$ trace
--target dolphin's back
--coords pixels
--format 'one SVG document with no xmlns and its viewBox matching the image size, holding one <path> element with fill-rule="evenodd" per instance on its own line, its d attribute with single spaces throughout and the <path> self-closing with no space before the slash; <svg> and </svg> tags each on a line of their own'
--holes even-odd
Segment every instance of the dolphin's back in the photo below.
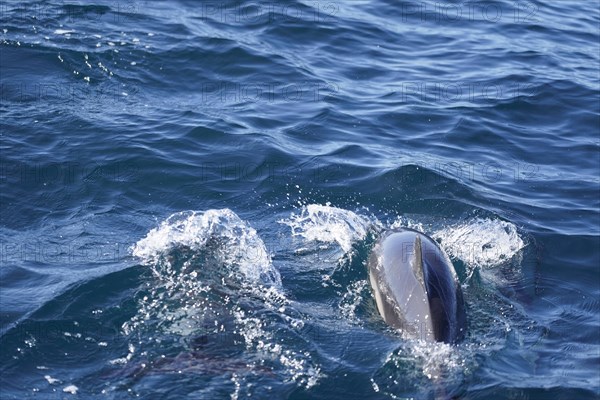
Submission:
<svg viewBox="0 0 600 400">
<path fill-rule="evenodd" d="M 404 331 L 415 337 L 430 341 L 436 340 L 451 343 L 460 339 L 464 333 L 465 319 L 462 294 L 457 277 L 451 262 L 448 257 L 435 241 L 420 232 L 408 229 L 401 229 L 386 232 L 375 245 L 371 254 L 368 265 L 371 285 L 374 291 L 379 312 L 388 324 Z"/>
</svg>

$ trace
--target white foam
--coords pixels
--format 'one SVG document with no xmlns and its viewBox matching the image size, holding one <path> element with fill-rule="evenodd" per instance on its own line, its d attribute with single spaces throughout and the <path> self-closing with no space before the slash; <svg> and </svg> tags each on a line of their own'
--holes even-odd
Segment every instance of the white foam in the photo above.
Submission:
<svg viewBox="0 0 600 400">
<path fill-rule="evenodd" d="M 77 394 L 78 388 L 78 387 L 74 385 L 70 385 L 63 388 L 63 392 L 68 393 L 70 393 L 74 395 Z"/>
<path fill-rule="evenodd" d="M 364 239 L 372 223 L 368 218 L 357 214 L 351 211 L 331 206 L 327 203 L 326 205 L 311 204 L 302 207 L 299 214 L 293 214 L 287 219 L 279 221 L 281 223 L 290 226 L 293 236 L 299 236 L 308 242 L 313 242 L 336 243 L 341 247 L 344 252 L 349 252 L 354 242 Z"/>
<path fill-rule="evenodd" d="M 280 285 L 280 276 L 278 272 L 272 265 L 270 256 L 264 243 L 253 228 L 229 209 L 212 209 L 204 212 L 188 211 L 174 214 L 161 223 L 159 227 L 151 230 L 146 237 L 137 242 L 133 249 L 133 255 L 140 258 L 144 264 L 154 264 L 168 251 L 178 247 L 188 247 L 193 250 L 202 250 L 211 239 L 217 239 L 221 244 L 218 250 L 225 263 L 235 265 L 238 269 L 249 281 Z"/>
<path fill-rule="evenodd" d="M 413 354 L 419 359 L 422 364 L 422 370 L 424 375 L 431 379 L 436 380 L 441 378 L 440 374 L 457 373 L 463 369 L 465 360 L 461 357 L 461 353 L 452 346 L 445 343 L 433 343 L 422 341 L 418 341 L 412 348 Z"/>
<path fill-rule="evenodd" d="M 58 379 L 54 378 L 49 375 L 45 375 L 44 377 L 50 385 L 51 384 L 60 383 L 62 382 Z"/>
<path fill-rule="evenodd" d="M 450 255 L 463 261 L 471 268 L 484 268 L 500 264 L 516 255 L 525 245 L 519 234 L 515 225 L 507 221 L 479 218 L 443 228 L 433 233 L 434 238 L 440 240 L 443 247 Z"/>
<path fill-rule="evenodd" d="M 421 232 L 426 232 L 424 225 L 420 222 L 415 221 L 409 218 L 403 216 L 399 216 L 390 226 L 389 228 L 391 229 L 408 228 L 420 231 Z"/>
<path fill-rule="evenodd" d="M 136 347 L 129 343 L 128 348 L 128 354 L 124 357 L 119 358 L 115 359 L 109 361 L 109 363 L 113 365 L 122 364 L 122 365 L 126 364 L 132 359 L 135 352 L 135 348 Z"/>
</svg>

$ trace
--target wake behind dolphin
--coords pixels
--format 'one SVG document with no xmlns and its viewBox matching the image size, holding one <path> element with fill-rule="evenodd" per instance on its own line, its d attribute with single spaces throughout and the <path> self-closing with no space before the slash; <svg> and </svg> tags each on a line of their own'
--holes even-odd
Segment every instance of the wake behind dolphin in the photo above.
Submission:
<svg viewBox="0 0 600 400">
<path fill-rule="evenodd" d="M 420 232 L 406 228 L 386 231 L 375 245 L 370 256 L 368 264 L 370 282 L 373 290 L 379 312 L 386 323 L 407 333 L 411 336 L 429 341 L 439 341 L 449 343 L 455 343 L 463 337 L 466 329 L 466 319 L 462 293 L 456 273 L 449 258 L 433 239 Z"/>
</svg>

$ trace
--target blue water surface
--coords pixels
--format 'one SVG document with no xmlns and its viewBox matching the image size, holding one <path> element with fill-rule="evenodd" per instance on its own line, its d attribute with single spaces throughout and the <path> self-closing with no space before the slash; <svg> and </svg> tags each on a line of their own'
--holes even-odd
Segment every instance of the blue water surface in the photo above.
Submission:
<svg viewBox="0 0 600 400">
<path fill-rule="evenodd" d="M 600 396 L 600 10 L 599 1 L 484 0 L 480 1 L 125 1 L 1 1 L 0 6 L 0 399 L 141 398 L 447 399 L 594 399 Z M 452 257 L 465 294 L 469 335 L 456 346 L 424 343 L 388 328 L 377 313 L 365 267 L 370 248 L 383 228 L 413 225 L 436 238 Z"/>
</svg>

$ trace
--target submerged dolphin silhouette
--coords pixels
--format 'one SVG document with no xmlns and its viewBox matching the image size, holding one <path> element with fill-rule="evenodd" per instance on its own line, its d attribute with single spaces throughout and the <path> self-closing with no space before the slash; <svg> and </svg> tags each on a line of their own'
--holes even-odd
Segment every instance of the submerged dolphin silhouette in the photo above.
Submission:
<svg viewBox="0 0 600 400">
<path fill-rule="evenodd" d="M 392 326 L 420 339 L 450 343 L 455 343 L 463 337 L 466 329 L 466 319 L 462 293 L 455 270 L 449 258 L 434 240 L 422 233 L 411 229 L 404 228 L 385 232 L 375 244 L 368 261 L 369 278 L 373 289 L 378 309 L 385 322 Z"/>
</svg>

